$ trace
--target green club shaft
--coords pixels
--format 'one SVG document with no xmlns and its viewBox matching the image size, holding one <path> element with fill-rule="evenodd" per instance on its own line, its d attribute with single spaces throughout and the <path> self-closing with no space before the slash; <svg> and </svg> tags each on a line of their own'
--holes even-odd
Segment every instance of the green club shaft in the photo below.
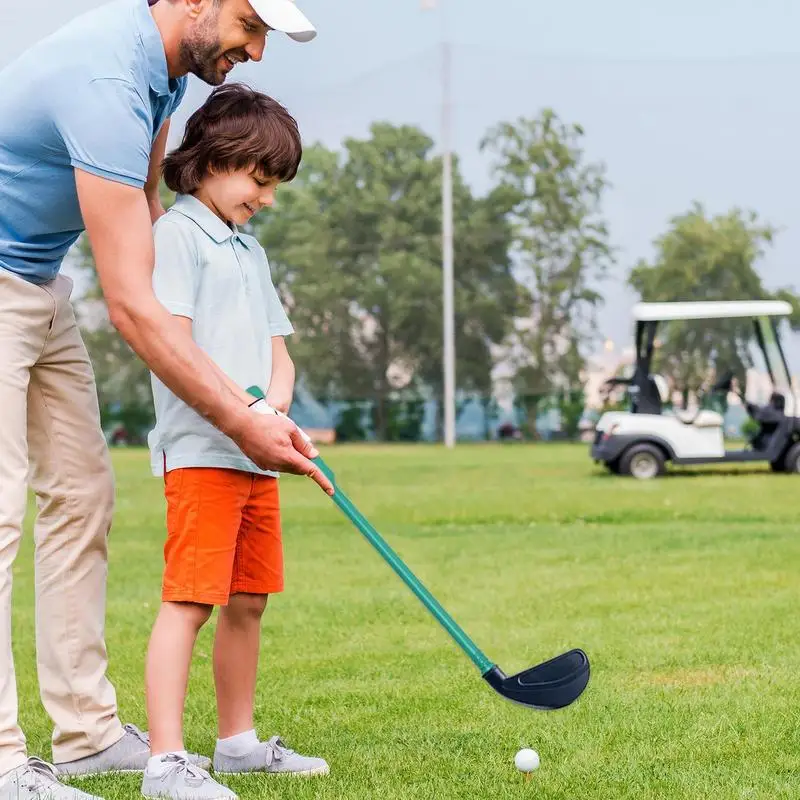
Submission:
<svg viewBox="0 0 800 800">
<path fill-rule="evenodd" d="M 426 588 L 344 493 L 339 489 L 333 472 L 319 455 L 313 460 L 334 485 L 335 491 L 332 499 L 342 511 L 379 553 L 395 572 L 462 649 L 483 675 L 490 671 L 495 665 L 477 646 Z M 246 391 L 254 397 L 264 399 L 265 395 L 259 387 L 252 386 Z"/>
<path fill-rule="evenodd" d="M 375 548 L 389 565 L 463 650 L 483 675 L 493 668 L 494 664 L 476 645 L 407 566 L 377 531 L 359 511 L 348 497 L 335 484 L 333 473 L 320 456 L 313 460 L 337 487 L 332 499 L 341 510 Z"/>
</svg>

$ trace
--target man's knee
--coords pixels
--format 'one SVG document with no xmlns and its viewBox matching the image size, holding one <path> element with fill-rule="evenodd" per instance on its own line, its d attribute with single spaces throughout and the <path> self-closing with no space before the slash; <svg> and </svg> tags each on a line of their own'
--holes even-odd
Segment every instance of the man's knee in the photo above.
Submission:
<svg viewBox="0 0 800 800">
<path fill-rule="evenodd" d="M 114 473 L 109 462 L 102 471 L 100 471 L 92 482 L 91 491 L 90 490 L 92 504 L 98 509 L 110 520 L 114 512 L 115 498 L 115 486 Z"/>
<path fill-rule="evenodd" d="M 103 467 L 95 469 L 83 484 L 82 488 L 78 492 L 78 497 L 69 500 L 75 503 L 77 514 L 84 519 L 92 519 L 97 521 L 98 534 L 102 533 L 107 534 L 114 513 L 115 497 L 115 484 L 113 472 L 109 464 Z"/>
<path fill-rule="evenodd" d="M 115 493 L 115 483 L 110 461 L 107 465 L 95 462 L 80 475 L 70 480 L 63 480 L 61 476 L 55 476 L 49 481 L 44 482 L 37 487 L 39 512 L 37 524 L 38 532 L 49 534 L 54 525 L 65 522 L 73 529 L 80 529 L 81 534 L 78 539 L 104 540 L 108 535 L 114 511 Z"/>
</svg>

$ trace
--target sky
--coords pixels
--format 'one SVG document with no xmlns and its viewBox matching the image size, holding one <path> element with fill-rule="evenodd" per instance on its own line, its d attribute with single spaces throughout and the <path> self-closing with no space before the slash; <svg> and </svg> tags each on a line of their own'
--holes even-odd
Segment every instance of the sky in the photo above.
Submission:
<svg viewBox="0 0 800 800">
<path fill-rule="evenodd" d="M 799 102 L 800 68 L 800 2 L 788 0 L 673 0 L 669 4 L 632 0 L 549 0 L 438 0 L 436 10 L 423 11 L 418 0 L 299 0 L 302 8 L 318 27 L 319 38 L 304 46 L 274 34 L 263 62 L 238 67 L 235 76 L 281 99 L 298 118 L 305 140 L 336 146 L 347 136 L 364 136 L 373 120 L 418 124 L 437 140 L 440 132 L 440 43 L 446 39 L 452 46 L 454 146 L 467 179 L 478 193 L 490 185 L 490 166 L 477 147 L 484 133 L 497 122 L 535 114 L 549 105 L 566 121 L 584 126 L 587 156 L 605 163 L 611 186 L 603 206 L 619 261 L 603 288 L 607 301 L 600 317 L 602 333 L 623 347 L 631 338 L 630 306 L 636 299 L 625 287 L 625 276 L 638 259 L 652 256 L 652 241 L 664 231 L 670 219 L 700 201 L 710 212 L 723 213 L 735 206 L 754 210 L 781 232 L 759 268 L 768 287 L 800 285 Z M 0 0 L 0 66 L 77 14 L 100 4 L 95 0 Z M 176 122 L 176 137 L 183 121 L 209 91 L 194 78 Z M 800 346 L 792 340 L 789 350 L 797 366 Z"/>
</svg>

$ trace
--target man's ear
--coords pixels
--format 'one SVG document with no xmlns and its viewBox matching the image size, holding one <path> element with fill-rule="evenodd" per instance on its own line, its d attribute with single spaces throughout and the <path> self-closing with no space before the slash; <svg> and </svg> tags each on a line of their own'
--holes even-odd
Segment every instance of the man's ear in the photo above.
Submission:
<svg viewBox="0 0 800 800">
<path fill-rule="evenodd" d="M 185 8 L 189 16 L 194 19 L 198 18 L 212 4 L 213 0 L 179 0 Z"/>
</svg>

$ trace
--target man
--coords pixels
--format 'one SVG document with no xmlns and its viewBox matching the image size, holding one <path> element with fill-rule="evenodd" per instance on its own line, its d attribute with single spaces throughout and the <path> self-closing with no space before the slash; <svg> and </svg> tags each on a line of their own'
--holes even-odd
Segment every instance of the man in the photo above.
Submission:
<svg viewBox="0 0 800 800">
<path fill-rule="evenodd" d="M 19 725 L 10 628 L 11 570 L 21 535 L 28 480 L 37 494 L 36 549 L 36 638 L 41 701 L 54 723 L 53 759 L 61 773 L 71 775 L 143 770 L 149 754 L 146 735 L 118 721 L 114 689 L 107 679 L 104 634 L 107 544 L 113 506 L 113 480 L 107 448 L 101 431 L 93 373 L 69 303 L 71 281 L 59 273 L 63 257 L 83 229 L 88 233 L 111 320 L 125 339 L 166 386 L 227 435 L 261 468 L 309 475 L 329 493 L 333 487 L 309 459 L 317 455 L 288 420 L 254 414 L 242 400 L 241 389 L 228 381 L 153 296 L 153 222 L 163 213 L 158 196 L 159 166 L 165 150 L 169 117 L 184 96 L 188 72 L 215 86 L 240 62 L 262 59 L 268 31 L 278 30 L 304 42 L 316 36 L 314 28 L 290 0 L 161 0 L 149 8 L 146 0 L 119 0 L 81 17 L 31 49 L 0 73 L 0 502 L 0 799 L 53 800 L 88 798 L 86 794 L 59 784 L 53 767 L 37 759 L 26 759 L 25 739 Z"/>
</svg>

